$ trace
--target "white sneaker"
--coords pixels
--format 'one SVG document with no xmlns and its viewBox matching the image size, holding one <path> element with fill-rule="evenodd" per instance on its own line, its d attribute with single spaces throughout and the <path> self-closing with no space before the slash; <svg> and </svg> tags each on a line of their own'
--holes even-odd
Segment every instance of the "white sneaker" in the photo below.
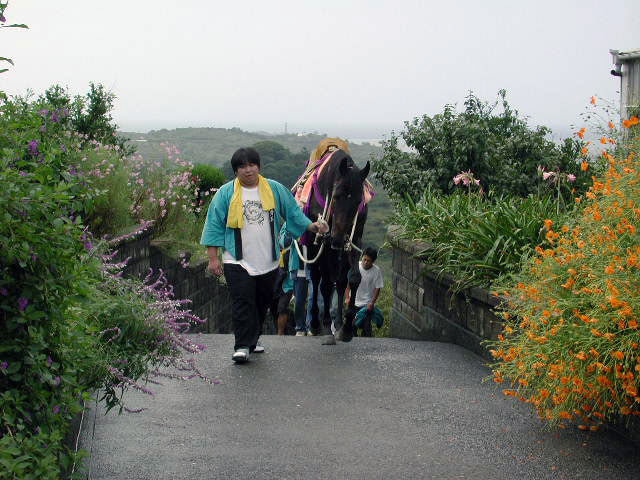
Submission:
<svg viewBox="0 0 640 480">
<path fill-rule="evenodd" d="M 254 349 L 253 353 L 264 353 L 265 351 L 265 347 L 258 342 Z"/>
<path fill-rule="evenodd" d="M 241 348 L 234 352 L 232 356 L 232 360 L 238 363 L 244 363 L 248 361 L 249 359 L 249 349 L 247 348 Z"/>
<path fill-rule="evenodd" d="M 315 336 L 315 334 L 310 330 L 308 330 L 306 334 L 308 336 Z"/>
<path fill-rule="evenodd" d="M 306 333 L 302 331 L 297 331 L 295 335 L 295 336 L 299 337 L 307 335 L 306 334 Z"/>
</svg>

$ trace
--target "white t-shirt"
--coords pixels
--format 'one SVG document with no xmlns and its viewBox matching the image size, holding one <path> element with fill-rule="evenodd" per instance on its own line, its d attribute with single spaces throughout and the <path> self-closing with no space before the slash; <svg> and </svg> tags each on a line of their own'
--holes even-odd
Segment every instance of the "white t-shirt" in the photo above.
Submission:
<svg viewBox="0 0 640 480">
<path fill-rule="evenodd" d="M 241 229 L 242 249 L 242 259 L 238 261 L 227 250 L 223 254 L 223 263 L 240 264 L 252 276 L 262 275 L 278 268 L 278 261 L 273 259 L 271 229 L 268 212 L 262 208 L 257 186 L 253 188 L 242 187 L 243 217 L 243 225 Z"/>
<path fill-rule="evenodd" d="M 382 272 L 378 266 L 374 264 L 372 266 L 369 270 L 365 270 L 362 265 L 362 262 L 359 262 L 359 268 L 361 276 L 361 282 L 357 290 L 355 300 L 355 306 L 360 308 L 369 304 L 373 297 L 374 291 L 377 288 L 382 289 L 384 284 Z"/>
</svg>

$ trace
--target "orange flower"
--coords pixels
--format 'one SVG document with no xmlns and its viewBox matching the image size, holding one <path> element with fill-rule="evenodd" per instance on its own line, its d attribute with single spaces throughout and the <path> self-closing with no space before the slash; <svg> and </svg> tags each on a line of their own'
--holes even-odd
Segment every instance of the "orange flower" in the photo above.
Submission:
<svg viewBox="0 0 640 480">
<path fill-rule="evenodd" d="M 607 139 L 604 137 L 603 136 L 600 140 L 601 145 L 602 144 L 606 144 L 607 143 Z"/>
<path fill-rule="evenodd" d="M 610 121 L 609 120 L 608 125 L 610 129 L 614 129 L 615 128 L 614 124 Z"/>
<path fill-rule="evenodd" d="M 577 133 L 578 137 L 582 139 L 584 138 L 585 131 L 586 133 L 586 128 L 582 127 Z"/>
<path fill-rule="evenodd" d="M 583 361 L 587 359 L 587 358 L 586 354 L 582 351 L 575 355 L 578 359 Z"/>
<path fill-rule="evenodd" d="M 593 96 L 591 98 L 591 103 L 592 105 L 596 105 L 596 98 L 597 97 Z"/>
<path fill-rule="evenodd" d="M 638 125 L 640 122 L 639 118 L 636 116 L 632 116 L 629 120 L 631 126 Z"/>
<path fill-rule="evenodd" d="M 618 360 L 623 360 L 624 356 L 623 352 L 619 351 L 614 351 L 612 354 L 612 356 Z"/>
<path fill-rule="evenodd" d="M 587 155 L 588 151 L 587 147 L 583 147 L 581 150 L 581 154 L 583 155 Z"/>
<path fill-rule="evenodd" d="M 553 221 L 549 219 L 545 219 L 544 222 L 545 228 L 548 230 L 550 230 L 552 225 L 553 225 Z"/>
</svg>

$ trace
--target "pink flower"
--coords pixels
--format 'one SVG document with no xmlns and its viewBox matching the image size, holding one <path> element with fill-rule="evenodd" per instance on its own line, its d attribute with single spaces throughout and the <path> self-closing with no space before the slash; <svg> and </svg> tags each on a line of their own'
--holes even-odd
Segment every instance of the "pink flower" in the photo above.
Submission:
<svg viewBox="0 0 640 480">
<path fill-rule="evenodd" d="M 572 174 L 568 174 L 567 176 L 567 180 L 570 182 L 574 182 L 576 180 L 576 176 Z"/>
<path fill-rule="evenodd" d="M 543 179 L 546 180 L 551 177 L 555 176 L 555 172 L 543 172 Z"/>
</svg>

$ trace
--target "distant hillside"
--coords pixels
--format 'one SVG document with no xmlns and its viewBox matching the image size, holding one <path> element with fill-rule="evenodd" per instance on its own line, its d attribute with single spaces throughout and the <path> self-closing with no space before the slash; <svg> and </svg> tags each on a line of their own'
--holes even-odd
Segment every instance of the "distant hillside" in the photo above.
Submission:
<svg viewBox="0 0 640 480">
<path fill-rule="evenodd" d="M 261 173 L 288 186 L 292 185 L 303 171 L 309 153 L 327 135 L 273 135 L 265 133 L 246 132 L 238 128 L 227 129 L 219 128 L 182 128 L 173 130 L 159 130 L 146 133 L 120 132 L 121 135 L 130 139 L 130 143 L 135 146 L 140 154 L 149 159 L 160 159 L 165 154 L 160 144 L 164 142 L 175 145 L 181 150 L 181 158 L 196 163 L 205 163 L 221 167 L 228 179 L 232 177 L 229 161 L 233 153 L 238 147 L 255 145 L 261 155 Z M 371 202 L 363 240 L 363 244 L 381 247 L 384 242 L 387 220 L 392 211 L 391 202 L 381 186 L 376 185 L 377 195 Z M 370 144 L 357 145 L 350 142 L 351 154 L 358 165 L 363 166 L 372 154 L 379 156 L 383 153 L 381 148 Z M 389 251 L 383 251 L 378 261 L 389 280 L 391 261 Z"/>
<path fill-rule="evenodd" d="M 224 166 L 230 159 L 232 154 L 237 148 L 249 146 L 262 141 L 273 141 L 279 143 L 294 154 L 304 149 L 311 151 L 326 135 L 307 134 L 300 136 L 296 134 L 289 134 L 273 135 L 266 133 L 247 132 L 237 128 L 228 129 L 220 128 L 180 128 L 171 130 L 153 130 L 148 133 L 120 132 L 122 136 L 130 139 L 130 143 L 136 147 L 139 153 L 148 158 L 154 158 L 163 153 L 159 143 L 165 142 L 176 145 L 182 153 L 182 159 L 191 161 L 195 163 L 203 163 L 218 166 Z M 370 144 L 358 145 L 350 143 L 352 155 L 357 164 L 362 165 L 369 159 L 370 154 L 381 155 L 381 148 Z"/>
</svg>

